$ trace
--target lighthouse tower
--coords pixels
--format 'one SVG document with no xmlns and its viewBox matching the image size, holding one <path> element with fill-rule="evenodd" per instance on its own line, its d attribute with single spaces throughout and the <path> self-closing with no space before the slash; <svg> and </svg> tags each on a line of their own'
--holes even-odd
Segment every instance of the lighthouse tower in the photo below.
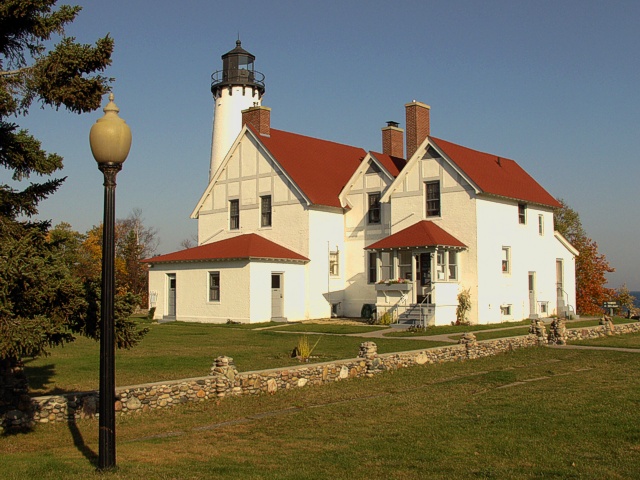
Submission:
<svg viewBox="0 0 640 480">
<path fill-rule="evenodd" d="M 242 111 L 251 107 L 260 105 L 265 89 L 263 74 L 254 70 L 255 56 L 243 49 L 240 40 L 236 40 L 236 48 L 222 55 L 223 69 L 212 73 L 211 91 L 214 99 L 214 113 L 212 143 L 212 149 L 209 179 L 213 177 L 223 160 L 242 127 Z"/>
</svg>

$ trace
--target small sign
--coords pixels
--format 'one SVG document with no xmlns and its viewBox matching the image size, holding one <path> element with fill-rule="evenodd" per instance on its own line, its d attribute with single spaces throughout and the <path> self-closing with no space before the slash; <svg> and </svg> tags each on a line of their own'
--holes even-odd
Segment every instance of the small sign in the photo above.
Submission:
<svg viewBox="0 0 640 480">
<path fill-rule="evenodd" d="M 618 308 L 618 303 L 614 301 L 608 301 L 604 302 L 603 308 Z"/>
</svg>

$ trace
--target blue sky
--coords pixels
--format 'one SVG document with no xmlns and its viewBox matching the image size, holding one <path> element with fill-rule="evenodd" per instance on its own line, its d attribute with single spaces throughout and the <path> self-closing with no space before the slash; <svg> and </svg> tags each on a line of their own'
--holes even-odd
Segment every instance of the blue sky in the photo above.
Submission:
<svg viewBox="0 0 640 480">
<path fill-rule="evenodd" d="M 272 127 L 380 151 L 381 129 L 389 119 L 404 123 L 404 104 L 414 99 L 431 105 L 431 134 L 473 148 L 516 160 L 554 196 L 563 198 L 580 214 L 584 227 L 617 271 L 608 277 L 613 288 L 625 283 L 633 290 L 640 290 L 640 258 L 633 244 L 640 239 L 639 205 L 640 155 L 640 28 L 640 2 L 546 1 L 283 1 L 151 1 L 77 1 L 84 9 L 66 32 L 87 44 L 109 32 L 116 42 L 112 65 L 106 73 L 116 79 L 113 85 L 116 101 L 133 134 L 132 150 L 118 178 L 117 217 L 125 217 L 133 208 L 141 208 L 147 224 L 158 228 L 161 254 L 179 249 L 180 241 L 195 234 L 196 222 L 188 218 L 207 183 L 210 156 L 213 102 L 209 88 L 211 73 L 221 68 L 221 55 L 233 48 L 239 34 L 244 48 L 256 55 L 256 69 L 266 74 L 266 93 L 262 103 L 272 109 Z M 41 140 L 45 149 L 64 156 L 66 181 L 60 191 L 41 204 L 41 218 L 70 222 L 76 230 L 85 231 L 102 220 L 102 177 L 91 155 L 88 142 L 89 129 L 102 112 L 80 115 L 35 108 L 20 122 Z"/>
</svg>

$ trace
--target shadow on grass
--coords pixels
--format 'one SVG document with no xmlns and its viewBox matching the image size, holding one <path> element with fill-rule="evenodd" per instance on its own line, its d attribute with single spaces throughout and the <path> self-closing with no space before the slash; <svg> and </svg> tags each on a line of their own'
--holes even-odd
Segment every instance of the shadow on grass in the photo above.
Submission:
<svg viewBox="0 0 640 480">
<path fill-rule="evenodd" d="M 82 435 L 80 431 L 77 426 L 76 422 L 74 418 L 69 418 L 67 422 L 69 430 L 73 439 L 74 445 L 77 449 L 93 466 L 97 467 L 99 455 L 86 444 Z"/>
</svg>

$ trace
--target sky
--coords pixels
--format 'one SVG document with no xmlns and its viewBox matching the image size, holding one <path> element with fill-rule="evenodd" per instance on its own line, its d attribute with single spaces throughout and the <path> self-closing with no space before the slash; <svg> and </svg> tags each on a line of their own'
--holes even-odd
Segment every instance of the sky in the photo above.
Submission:
<svg viewBox="0 0 640 480">
<path fill-rule="evenodd" d="M 640 239 L 639 203 L 640 157 L 640 28 L 640 1 L 541 0 L 433 1 L 302 1 L 122 0 L 73 2 L 84 8 L 66 33 L 87 44 L 108 33 L 116 40 L 113 62 L 105 74 L 115 78 L 112 87 L 121 116 L 132 129 L 132 149 L 117 179 L 117 218 L 124 218 L 134 209 L 141 209 L 147 225 L 158 229 L 159 254 L 180 250 L 180 242 L 196 235 L 197 221 L 189 218 L 208 181 L 214 103 L 210 91 L 211 74 L 222 67 L 221 55 L 234 48 L 239 36 L 243 47 L 256 56 L 255 68 L 267 76 L 263 105 L 270 107 L 272 127 L 380 152 L 382 127 L 391 119 L 404 127 L 404 105 L 414 99 L 431 105 L 431 132 L 435 137 L 515 160 L 553 195 L 563 199 L 579 213 L 585 230 L 617 271 L 608 275 L 609 286 L 640 290 L 640 256 L 634 246 Z M 42 141 L 45 150 L 63 155 L 65 184 L 41 205 L 39 218 L 68 223 L 81 233 L 102 221 L 103 201 L 102 177 L 89 150 L 89 130 L 103 111 L 80 115 L 35 107 L 19 123 Z"/>
</svg>

